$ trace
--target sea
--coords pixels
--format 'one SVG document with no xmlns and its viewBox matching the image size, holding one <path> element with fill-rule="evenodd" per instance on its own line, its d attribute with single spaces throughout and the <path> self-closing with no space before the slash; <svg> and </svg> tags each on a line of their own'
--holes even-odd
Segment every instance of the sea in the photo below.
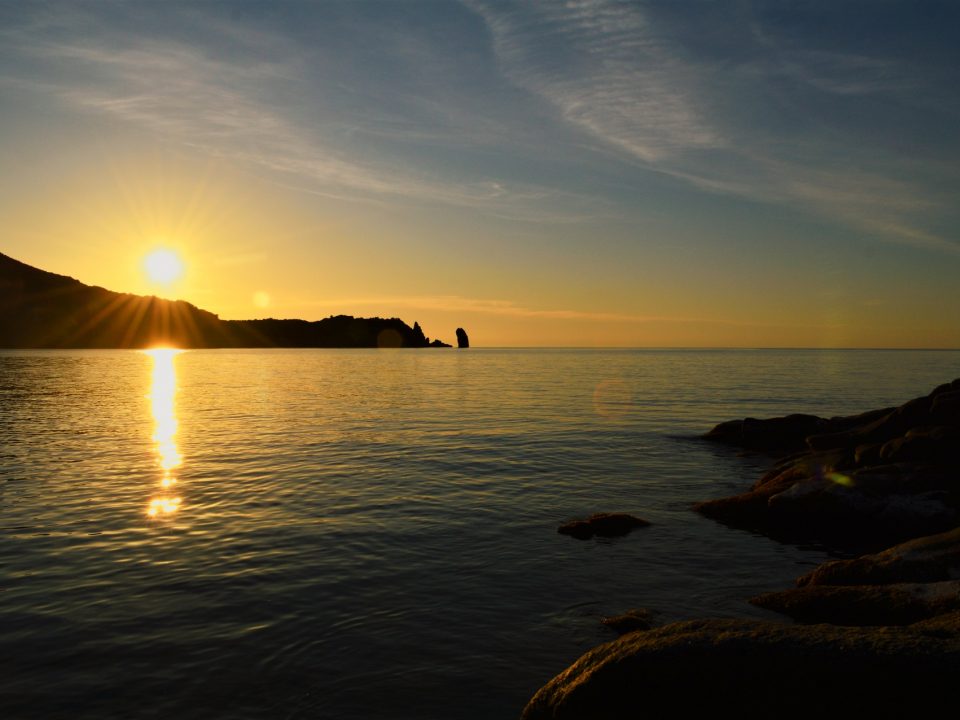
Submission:
<svg viewBox="0 0 960 720">
<path fill-rule="evenodd" d="M 485 349 L 463 350 L 286 350 L 0 351 L 0 718 L 150 718 L 472 720 L 516 719 L 532 693 L 589 648 L 616 637 L 600 619 L 633 608 L 648 609 L 657 624 L 703 617 L 777 618 L 746 603 L 753 594 L 790 587 L 794 578 L 834 555 L 829 547 L 790 545 L 718 524 L 691 511 L 691 503 L 745 491 L 771 463 L 697 438 L 721 420 L 802 412 L 831 416 L 900 404 L 960 375 L 958 351 Z M 622 538 L 583 541 L 556 533 L 560 523 L 601 511 L 627 511 L 652 523 Z"/>
</svg>

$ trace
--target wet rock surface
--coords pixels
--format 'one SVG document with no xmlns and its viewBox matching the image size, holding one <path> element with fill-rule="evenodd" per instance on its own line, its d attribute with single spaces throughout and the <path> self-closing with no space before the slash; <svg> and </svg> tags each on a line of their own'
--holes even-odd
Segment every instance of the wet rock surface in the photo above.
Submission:
<svg viewBox="0 0 960 720">
<path fill-rule="evenodd" d="M 813 571 L 797 579 L 798 586 L 815 585 L 852 585 L 896 583 L 900 582 L 913 583 L 934 582 L 960 579 L 960 527 L 944 533 L 917 538 L 892 547 L 879 553 L 866 555 L 853 559 L 829 561 L 819 566 Z"/>
<path fill-rule="evenodd" d="M 829 561 L 797 579 L 796 588 L 778 592 L 766 593 L 750 599 L 752 604 L 782 613 L 800 622 L 827 622 L 839 625 L 902 625 L 960 610 L 960 528 L 941 534 L 919 538 L 897 545 L 882 552 L 853 559 Z"/>
<path fill-rule="evenodd" d="M 840 546 L 881 547 L 921 535 L 942 532 L 955 526 L 960 518 L 960 378 L 899 407 L 871 411 L 859 415 L 826 419 L 801 414 L 767 420 L 750 419 L 721 423 L 703 438 L 752 449 L 790 449 L 795 451 L 779 460 L 752 488 L 740 495 L 697 503 L 693 508 L 702 514 L 732 526 L 760 531 L 782 540 L 817 540 Z"/>
</svg>

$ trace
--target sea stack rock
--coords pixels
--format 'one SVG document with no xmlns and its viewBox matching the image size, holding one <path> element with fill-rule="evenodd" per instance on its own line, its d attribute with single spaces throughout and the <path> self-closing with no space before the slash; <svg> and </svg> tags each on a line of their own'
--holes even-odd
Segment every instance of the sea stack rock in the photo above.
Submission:
<svg viewBox="0 0 960 720">
<path fill-rule="evenodd" d="M 462 328 L 457 328 L 456 330 L 457 344 L 458 348 L 469 348 L 469 340 L 466 331 Z"/>
</svg>

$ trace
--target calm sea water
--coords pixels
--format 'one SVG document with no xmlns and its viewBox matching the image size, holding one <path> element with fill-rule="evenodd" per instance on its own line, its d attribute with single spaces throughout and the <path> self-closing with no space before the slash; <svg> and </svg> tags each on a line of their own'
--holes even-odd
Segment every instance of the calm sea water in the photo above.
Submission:
<svg viewBox="0 0 960 720">
<path fill-rule="evenodd" d="M 636 606 L 654 610 L 660 622 L 704 616 L 768 617 L 744 601 L 750 594 L 780 588 L 828 556 L 820 549 L 789 546 L 715 524 L 689 511 L 690 503 L 742 490 L 762 472 L 767 462 L 690 439 L 723 419 L 801 412 L 836 415 L 902 402 L 960 375 L 960 352 L 897 351 L 473 350 L 465 351 L 0 352 L 0 716 L 7 718 L 188 718 L 487 719 L 516 717 L 532 692 L 586 649 L 613 637 L 598 618 Z M 582 542 L 555 533 L 560 521 L 602 510 L 632 511 L 654 524 L 623 539 Z"/>
</svg>

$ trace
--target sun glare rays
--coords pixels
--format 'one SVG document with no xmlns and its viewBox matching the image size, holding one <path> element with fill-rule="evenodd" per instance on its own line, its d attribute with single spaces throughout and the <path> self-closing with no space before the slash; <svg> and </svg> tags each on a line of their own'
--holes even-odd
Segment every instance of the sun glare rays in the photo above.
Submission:
<svg viewBox="0 0 960 720">
<path fill-rule="evenodd" d="M 174 493 L 177 482 L 175 471 L 182 463 L 183 458 L 176 443 L 178 424 L 175 401 L 177 382 L 174 360 L 182 351 L 170 348 L 157 348 L 144 351 L 152 357 L 151 387 L 149 396 L 154 424 L 153 440 L 155 444 L 155 451 L 161 474 L 160 484 L 162 492 L 150 500 L 147 513 L 151 518 L 156 518 L 173 515 L 180 507 L 182 499 Z"/>
<path fill-rule="evenodd" d="M 187 304 L 150 297 L 122 294 L 111 295 L 107 294 L 88 304 L 88 315 L 79 321 L 72 316 L 68 317 L 69 323 L 53 323 L 47 330 L 51 347 L 146 348 L 162 346 L 171 347 L 195 347 L 203 344 L 204 334 L 191 307 Z"/>
</svg>

